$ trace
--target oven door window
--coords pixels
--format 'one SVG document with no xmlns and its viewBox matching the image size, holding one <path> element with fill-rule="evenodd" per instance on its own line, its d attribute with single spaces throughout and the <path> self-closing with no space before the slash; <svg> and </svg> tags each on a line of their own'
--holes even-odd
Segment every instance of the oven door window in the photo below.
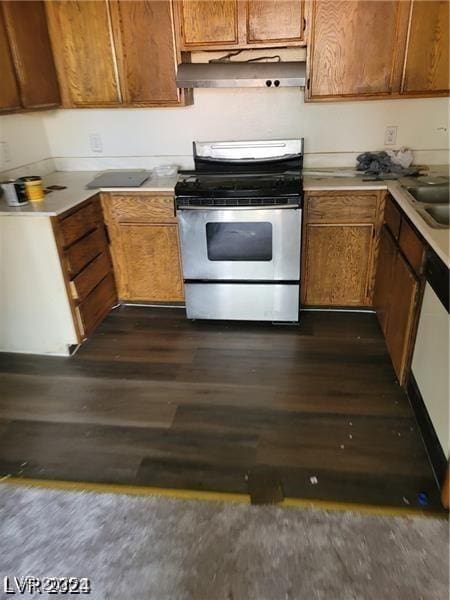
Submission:
<svg viewBox="0 0 450 600">
<path fill-rule="evenodd" d="M 272 240 L 273 236 L 272 223 L 268 222 L 211 222 L 206 224 L 207 253 L 209 261 L 272 261 Z"/>
</svg>

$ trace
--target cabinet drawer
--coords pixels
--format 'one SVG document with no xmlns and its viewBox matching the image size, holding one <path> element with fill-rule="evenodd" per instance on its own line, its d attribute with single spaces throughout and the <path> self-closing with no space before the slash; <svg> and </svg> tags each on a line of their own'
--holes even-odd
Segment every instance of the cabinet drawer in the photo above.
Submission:
<svg viewBox="0 0 450 600">
<path fill-rule="evenodd" d="M 346 193 L 341 195 L 334 192 L 330 195 L 308 196 L 307 201 L 307 223 L 374 223 L 376 219 L 377 205 L 378 198 L 377 194 L 352 194 Z"/>
<path fill-rule="evenodd" d="M 176 220 L 173 196 L 162 197 L 149 194 L 136 195 L 110 194 L 110 196 L 106 201 L 110 203 L 110 211 L 113 218 L 119 222 L 131 222 L 135 223 L 140 222 L 171 223 L 176 223 Z"/>
<path fill-rule="evenodd" d="M 97 200 L 89 203 L 67 217 L 62 219 L 59 224 L 62 239 L 63 247 L 68 247 L 76 241 L 84 236 L 90 231 L 96 228 L 98 224 L 102 222 L 101 206 Z"/>
<path fill-rule="evenodd" d="M 399 245 L 406 258 L 416 274 L 420 275 L 422 272 L 425 255 L 425 248 L 423 242 L 415 231 L 405 218 L 402 218 L 399 237 Z"/>
<path fill-rule="evenodd" d="M 110 273 L 101 281 L 81 303 L 75 310 L 83 326 L 84 335 L 88 335 L 100 322 L 109 311 L 116 301 L 117 295 L 113 275 Z"/>
<path fill-rule="evenodd" d="M 390 196 L 387 201 L 385 210 L 384 221 L 393 235 L 395 239 L 398 239 L 400 230 L 401 218 L 401 214 L 399 209 L 396 205 L 393 199 Z"/>
<path fill-rule="evenodd" d="M 111 262 L 109 256 L 106 252 L 102 252 L 81 271 L 70 283 L 70 287 L 72 296 L 74 300 L 82 301 L 112 269 Z"/>
<path fill-rule="evenodd" d="M 96 229 L 71 246 L 71 247 L 64 252 L 65 257 L 66 267 L 70 276 L 77 275 L 86 265 L 107 248 L 107 242 L 103 227 Z"/>
</svg>

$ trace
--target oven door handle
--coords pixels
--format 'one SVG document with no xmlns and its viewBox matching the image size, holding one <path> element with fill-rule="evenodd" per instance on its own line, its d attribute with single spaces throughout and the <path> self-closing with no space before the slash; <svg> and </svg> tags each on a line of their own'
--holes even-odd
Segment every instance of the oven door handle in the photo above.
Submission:
<svg viewBox="0 0 450 600">
<path fill-rule="evenodd" d="M 176 211 L 187 210 L 219 211 L 228 210 L 226 211 L 256 210 L 279 209 L 300 209 L 300 205 L 287 204 L 285 205 L 256 205 L 250 206 L 228 206 L 224 205 L 220 206 L 181 206 L 177 207 Z"/>
</svg>

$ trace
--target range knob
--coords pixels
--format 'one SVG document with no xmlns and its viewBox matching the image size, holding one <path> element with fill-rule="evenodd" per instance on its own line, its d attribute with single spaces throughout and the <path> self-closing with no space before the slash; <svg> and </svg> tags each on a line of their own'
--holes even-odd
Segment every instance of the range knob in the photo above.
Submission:
<svg viewBox="0 0 450 600">
<path fill-rule="evenodd" d="M 266 82 L 266 86 L 269 87 L 272 85 L 272 81 L 271 80 L 267 80 Z"/>
</svg>

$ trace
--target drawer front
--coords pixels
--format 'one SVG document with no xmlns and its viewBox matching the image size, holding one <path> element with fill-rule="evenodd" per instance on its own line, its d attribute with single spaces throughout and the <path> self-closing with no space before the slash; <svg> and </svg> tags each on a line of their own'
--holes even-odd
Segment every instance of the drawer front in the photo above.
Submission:
<svg viewBox="0 0 450 600">
<path fill-rule="evenodd" d="M 393 199 L 389 197 L 386 203 L 384 222 L 388 227 L 395 239 L 398 239 L 400 231 L 401 218 L 401 214 L 399 209 L 396 205 Z"/>
<path fill-rule="evenodd" d="M 119 222 L 131 222 L 135 223 L 140 222 L 171 223 L 176 223 L 176 220 L 173 196 L 162 197 L 149 194 L 134 195 L 110 194 L 110 196 L 106 201 L 110 203 L 110 211 L 113 219 Z"/>
<path fill-rule="evenodd" d="M 103 227 L 93 231 L 74 244 L 64 252 L 65 257 L 66 267 L 70 276 L 76 275 L 91 261 L 105 250 L 108 246 Z"/>
<path fill-rule="evenodd" d="M 111 262 L 108 253 L 103 252 L 92 261 L 70 282 L 70 287 L 73 299 L 79 301 L 83 301 L 86 297 L 112 270 Z"/>
<path fill-rule="evenodd" d="M 62 239 L 63 247 L 67 247 L 75 242 L 97 227 L 98 224 L 102 222 L 102 216 L 101 209 L 98 199 L 89 203 L 67 217 L 62 219 L 59 224 Z"/>
<path fill-rule="evenodd" d="M 334 192 L 332 195 L 308 196 L 307 201 L 307 209 L 306 214 L 308 223 L 374 223 L 376 219 L 378 198 L 377 194 L 350 194 L 346 193 L 341 195 Z"/>
<path fill-rule="evenodd" d="M 406 258 L 416 274 L 420 275 L 423 270 L 425 255 L 425 248 L 423 242 L 415 231 L 405 218 L 402 218 L 399 237 L 399 245 Z"/>
<path fill-rule="evenodd" d="M 109 311 L 116 301 L 117 297 L 113 274 L 108 274 L 91 292 L 81 303 L 76 309 L 78 315 L 83 325 L 84 333 L 87 336 L 100 322 Z"/>
</svg>

